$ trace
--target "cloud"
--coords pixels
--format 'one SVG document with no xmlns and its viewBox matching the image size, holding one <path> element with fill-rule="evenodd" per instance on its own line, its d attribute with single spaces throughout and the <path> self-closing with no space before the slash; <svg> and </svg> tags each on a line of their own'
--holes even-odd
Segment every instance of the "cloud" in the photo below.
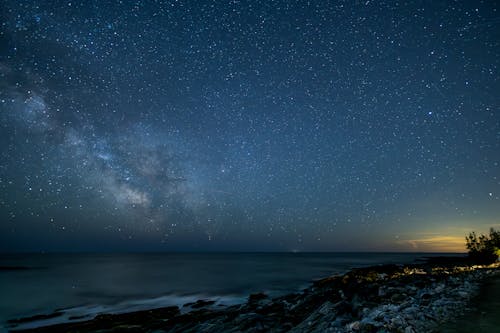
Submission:
<svg viewBox="0 0 500 333">
<path fill-rule="evenodd" d="M 399 240 L 397 243 L 412 251 L 433 252 L 465 252 L 465 242 L 464 237 L 454 236 L 428 235 L 413 239 Z"/>
</svg>

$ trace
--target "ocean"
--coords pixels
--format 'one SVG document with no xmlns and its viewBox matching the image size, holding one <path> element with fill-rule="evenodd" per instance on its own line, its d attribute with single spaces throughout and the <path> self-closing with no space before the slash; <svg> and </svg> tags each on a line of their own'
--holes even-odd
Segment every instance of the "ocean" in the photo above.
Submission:
<svg viewBox="0 0 500 333">
<path fill-rule="evenodd" d="M 67 321 L 71 318 L 90 319 L 98 313 L 117 313 L 171 305 L 181 305 L 200 299 L 216 300 L 216 305 L 228 305 L 244 302 L 249 293 L 262 292 L 275 296 L 302 290 L 309 285 L 313 280 L 346 272 L 351 268 L 390 263 L 410 263 L 421 257 L 444 254 L 414 253 L 148 253 L 140 254 L 0 254 L 0 327 L 6 328 L 6 320 L 62 311 L 63 315 L 50 319 L 25 323 L 24 328 Z"/>
</svg>

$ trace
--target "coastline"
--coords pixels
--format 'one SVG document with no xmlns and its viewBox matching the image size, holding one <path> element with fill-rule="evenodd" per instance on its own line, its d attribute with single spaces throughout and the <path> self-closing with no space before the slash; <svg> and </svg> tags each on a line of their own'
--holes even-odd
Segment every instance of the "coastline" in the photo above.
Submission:
<svg viewBox="0 0 500 333">
<path fill-rule="evenodd" d="M 208 300 L 199 300 L 181 307 L 173 306 L 119 314 L 101 314 L 90 320 L 25 329 L 16 329 L 15 325 L 34 319 L 28 318 L 10 321 L 12 332 L 146 332 L 338 332 L 431 332 L 464 314 L 481 290 L 481 281 L 492 276 L 498 277 L 500 263 L 487 266 L 470 265 L 462 258 L 431 258 L 426 263 L 403 265 L 384 265 L 355 269 L 341 275 L 332 276 L 313 282 L 311 286 L 298 293 L 294 293 L 271 299 L 267 295 L 260 293 L 250 295 L 246 303 L 221 307 Z M 57 316 L 56 312 L 46 316 Z"/>
</svg>

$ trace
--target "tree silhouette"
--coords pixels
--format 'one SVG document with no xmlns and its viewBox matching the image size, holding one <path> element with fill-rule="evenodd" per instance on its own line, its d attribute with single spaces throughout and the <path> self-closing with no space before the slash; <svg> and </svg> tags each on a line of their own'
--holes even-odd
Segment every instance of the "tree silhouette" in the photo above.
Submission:
<svg viewBox="0 0 500 333">
<path fill-rule="evenodd" d="M 466 246 L 469 252 L 469 256 L 473 262 L 480 264 L 489 264 L 497 261 L 500 255 L 500 231 L 496 231 L 494 228 L 490 228 L 489 236 L 482 234 L 478 236 L 475 232 L 471 232 L 466 238 Z"/>
</svg>

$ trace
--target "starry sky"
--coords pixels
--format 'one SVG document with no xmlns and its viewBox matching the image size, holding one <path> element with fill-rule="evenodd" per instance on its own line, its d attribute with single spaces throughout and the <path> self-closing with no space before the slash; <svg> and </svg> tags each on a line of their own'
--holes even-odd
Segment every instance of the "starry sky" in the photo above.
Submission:
<svg viewBox="0 0 500 333">
<path fill-rule="evenodd" d="M 297 1 L 293 0 L 109 1 L 2 0 L 0 12 L 0 251 L 464 251 L 464 235 L 472 230 L 483 232 L 500 224 L 500 9 L 497 1 Z"/>
</svg>

